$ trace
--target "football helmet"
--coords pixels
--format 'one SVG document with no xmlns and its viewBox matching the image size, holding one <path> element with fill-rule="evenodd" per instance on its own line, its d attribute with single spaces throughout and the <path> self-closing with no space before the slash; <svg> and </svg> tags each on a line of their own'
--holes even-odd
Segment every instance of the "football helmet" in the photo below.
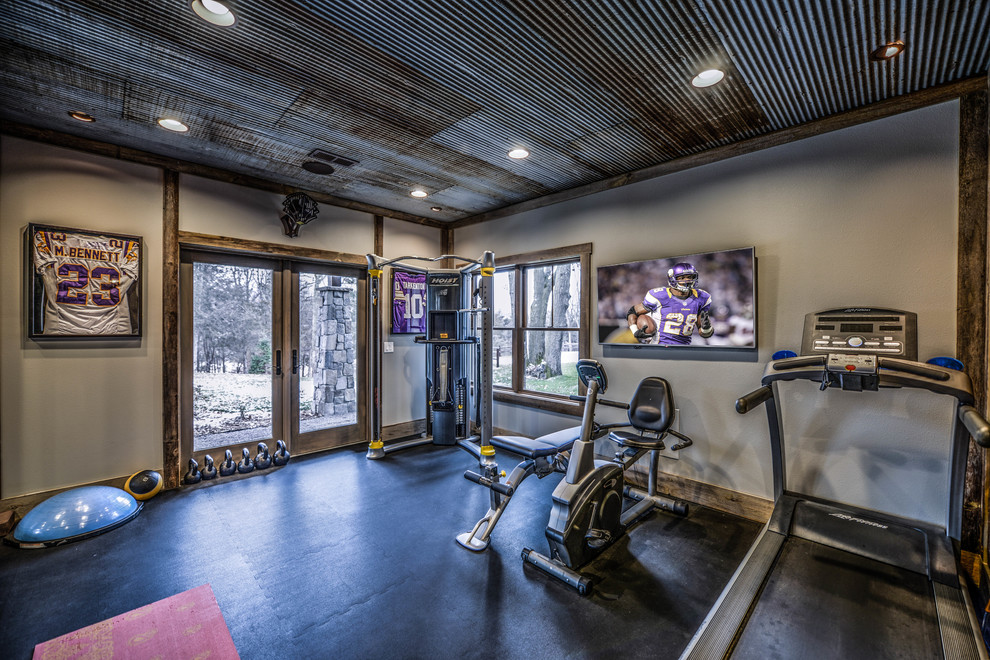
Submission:
<svg viewBox="0 0 990 660">
<path fill-rule="evenodd" d="M 668 270 L 668 282 L 670 287 L 687 294 L 698 284 L 699 274 L 692 264 L 684 262 L 676 264 Z M 686 275 L 691 277 L 690 283 L 678 282 L 678 278 Z"/>
</svg>

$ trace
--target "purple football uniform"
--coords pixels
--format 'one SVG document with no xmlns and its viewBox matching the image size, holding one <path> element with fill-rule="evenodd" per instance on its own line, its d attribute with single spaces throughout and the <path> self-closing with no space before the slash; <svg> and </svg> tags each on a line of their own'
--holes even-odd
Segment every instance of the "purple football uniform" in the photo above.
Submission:
<svg viewBox="0 0 990 660">
<path fill-rule="evenodd" d="M 392 333 L 424 333 L 426 329 L 426 275 L 422 273 L 395 271 L 393 279 L 392 314 Z"/>
<path fill-rule="evenodd" d="M 689 295 L 682 299 L 673 295 L 668 287 L 652 288 L 646 295 L 642 303 L 656 323 L 657 332 L 649 343 L 664 345 L 685 345 L 690 344 L 700 311 L 709 309 L 711 302 L 710 293 L 700 289 L 692 289 Z"/>
</svg>

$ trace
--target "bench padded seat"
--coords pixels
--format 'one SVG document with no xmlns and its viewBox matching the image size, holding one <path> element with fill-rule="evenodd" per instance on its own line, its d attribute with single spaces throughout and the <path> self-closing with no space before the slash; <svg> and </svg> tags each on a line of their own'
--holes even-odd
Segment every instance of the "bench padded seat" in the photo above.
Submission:
<svg viewBox="0 0 990 660">
<path fill-rule="evenodd" d="M 493 436 L 490 443 L 497 448 L 503 449 L 532 459 L 551 456 L 562 451 L 569 450 L 575 441 L 580 438 L 581 426 L 576 426 L 535 438 L 530 438 L 519 436 Z"/>
<path fill-rule="evenodd" d="M 609 438 L 621 447 L 628 447 L 642 449 L 658 449 L 664 447 L 663 437 L 649 436 L 635 432 L 613 431 L 609 433 Z"/>
</svg>

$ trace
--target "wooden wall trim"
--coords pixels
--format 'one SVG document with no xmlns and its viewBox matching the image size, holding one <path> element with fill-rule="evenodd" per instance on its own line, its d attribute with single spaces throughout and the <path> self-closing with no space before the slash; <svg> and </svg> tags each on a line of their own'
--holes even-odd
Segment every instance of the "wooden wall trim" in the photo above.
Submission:
<svg viewBox="0 0 990 660">
<path fill-rule="evenodd" d="M 681 476 L 660 472 L 657 481 L 657 490 L 660 495 L 683 500 L 761 523 L 768 521 L 772 512 L 774 504 L 771 499 L 766 499 L 717 486 L 692 480 Z M 627 479 L 641 488 L 647 488 L 648 472 L 637 465 L 626 472 Z"/>
<path fill-rule="evenodd" d="M 440 237 L 441 241 L 441 255 L 450 255 L 454 254 L 455 247 L 454 238 L 454 230 L 448 226 L 446 226 L 441 229 L 441 233 Z M 453 258 L 449 258 L 444 260 L 442 267 L 445 268 L 454 268 Z"/>
<path fill-rule="evenodd" d="M 153 153 L 120 146 L 46 129 L 42 129 L 10 121 L 2 121 L 0 125 L 0 132 L 10 136 L 116 159 L 150 166 L 224 182 L 282 195 L 288 195 L 295 192 L 304 192 L 317 202 L 372 214 L 378 214 L 411 223 L 437 228 L 445 227 L 448 223 L 339 197 L 318 191 L 306 190 L 256 177 L 234 173 L 230 171 L 157 155 Z"/>
<path fill-rule="evenodd" d="M 260 256 L 267 256 L 286 257 L 359 266 L 363 267 L 367 265 L 366 257 L 362 255 L 312 248 L 291 246 L 245 239 L 240 239 L 183 231 L 179 231 L 178 240 L 182 246 L 207 248 L 212 250 L 227 251 L 235 251 L 240 254 L 248 253 Z"/>
<path fill-rule="evenodd" d="M 419 418 L 407 422 L 397 423 L 382 428 L 382 440 L 385 442 L 404 439 L 423 434 L 426 432 L 426 418 Z"/>
<path fill-rule="evenodd" d="M 589 184 L 550 194 L 455 221 L 449 224 L 456 229 L 510 216 L 585 196 L 636 183 L 800 140 L 943 102 L 986 88 L 986 76 L 978 76 L 972 78 L 904 95 L 838 114 L 819 120 L 715 148 Z"/>
<path fill-rule="evenodd" d="M 374 215 L 374 249 L 373 254 L 378 255 L 382 255 L 384 252 L 384 218 L 380 215 Z"/>
<path fill-rule="evenodd" d="M 987 254 L 988 232 L 988 127 L 987 92 L 983 90 L 965 95 L 960 100 L 958 245 L 957 250 L 957 313 L 956 346 L 957 358 L 964 363 L 972 381 L 977 400 L 977 408 L 987 414 L 987 317 L 988 295 Z M 962 549 L 980 554 L 985 551 L 984 533 L 986 512 L 984 499 L 985 451 L 971 442 L 967 460 L 961 540 Z"/>
<path fill-rule="evenodd" d="M 495 267 L 514 265 L 521 263 L 532 263 L 565 259 L 570 259 L 576 256 L 590 256 L 593 250 L 593 243 L 582 243 L 573 245 L 513 255 L 503 256 L 495 255 Z"/>
<path fill-rule="evenodd" d="M 177 488 L 180 484 L 180 463 L 179 438 L 180 418 L 179 395 L 179 327 L 178 318 L 179 296 L 179 172 L 166 169 L 163 174 L 163 212 L 162 297 L 163 305 L 162 352 L 163 396 L 163 468 L 164 488 L 169 489 Z"/>
</svg>

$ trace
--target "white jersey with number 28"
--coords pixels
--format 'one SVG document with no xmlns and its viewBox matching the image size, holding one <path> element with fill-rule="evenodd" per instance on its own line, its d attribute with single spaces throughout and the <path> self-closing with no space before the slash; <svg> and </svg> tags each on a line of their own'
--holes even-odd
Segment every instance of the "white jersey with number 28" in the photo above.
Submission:
<svg viewBox="0 0 990 660">
<path fill-rule="evenodd" d="M 33 237 L 33 246 L 35 266 L 44 283 L 45 293 L 44 334 L 67 335 L 133 335 L 126 293 L 138 278 L 140 242 L 127 239 L 57 231 L 37 230 Z"/>
</svg>

